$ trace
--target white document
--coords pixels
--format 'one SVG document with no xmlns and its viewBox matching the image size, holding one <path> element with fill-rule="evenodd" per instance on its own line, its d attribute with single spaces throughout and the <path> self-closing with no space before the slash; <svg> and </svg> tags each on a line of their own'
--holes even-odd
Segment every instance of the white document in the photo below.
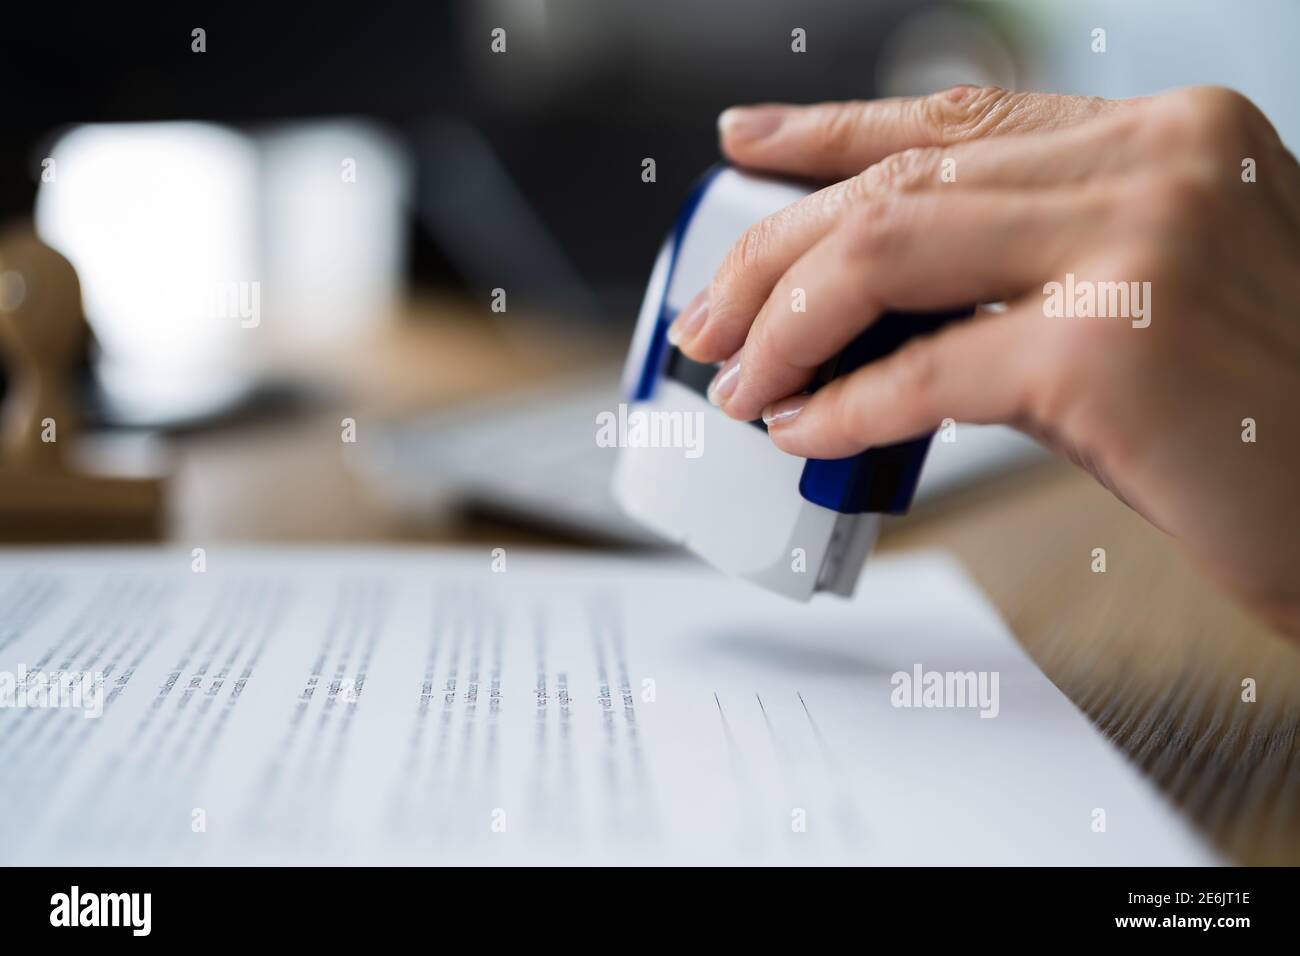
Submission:
<svg viewBox="0 0 1300 956">
<path fill-rule="evenodd" d="M 827 597 L 799 605 L 682 561 L 564 557 L 529 551 L 336 550 L 210 550 L 203 554 L 153 550 L 0 552 L 0 852 L 2 864 L 550 863 L 1197 864 L 1215 860 L 1154 790 L 1031 663 L 957 564 L 940 554 L 876 560 L 852 602 Z"/>
</svg>

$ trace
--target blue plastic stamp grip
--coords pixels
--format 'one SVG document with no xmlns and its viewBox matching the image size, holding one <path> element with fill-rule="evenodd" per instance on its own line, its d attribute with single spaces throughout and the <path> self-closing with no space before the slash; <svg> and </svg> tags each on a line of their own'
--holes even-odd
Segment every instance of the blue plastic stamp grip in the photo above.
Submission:
<svg viewBox="0 0 1300 956">
<path fill-rule="evenodd" d="M 808 459 L 802 474 L 799 490 L 804 499 L 842 513 L 905 513 L 911 505 L 933 432 L 910 440 L 867 450 L 855 456 L 830 460 Z M 925 313 L 886 313 L 855 339 L 819 377 L 817 387 L 891 353 L 912 337 L 933 332 L 952 321 L 972 316 L 974 309 L 967 308 Z"/>
</svg>

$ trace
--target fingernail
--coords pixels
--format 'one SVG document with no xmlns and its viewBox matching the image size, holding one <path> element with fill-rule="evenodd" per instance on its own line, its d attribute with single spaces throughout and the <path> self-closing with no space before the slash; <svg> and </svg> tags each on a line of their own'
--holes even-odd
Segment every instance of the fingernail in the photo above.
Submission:
<svg viewBox="0 0 1300 956">
<path fill-rule="evenodd" d="M 778 107 L 733 107 L 722 112 L 718 119 L 718 129 L 722 137 L 736 141 L 752 141 L 762 139 L 774 133 L 781 123 L 784 111 Z"/>
<path fill-rule="evenodd" d="M 738 353 L 727 360 L 714 376 L 707 390 L 707 397 L 712 404 L 719 406 L 726 402 L 736 389 L 740 367 L 740 354 Z"/>
<path fill-rule="evenodd" d="M 672 345 L 676 346 L 681 342 L 694 337 L 703 325 L 709 311 L 708 290 L 706 289 L 698 294 L 684 307 L 671 324 L 666 335 L 668 342 Z"/>
<path fill-rule="evenodd" d="M 765 425 L 770 428 L 785 425 L 798 416 L 806 404 L 807 396 L 792 396 L 768 406 L 762 413 L 762 419 Z"/>
</svg>

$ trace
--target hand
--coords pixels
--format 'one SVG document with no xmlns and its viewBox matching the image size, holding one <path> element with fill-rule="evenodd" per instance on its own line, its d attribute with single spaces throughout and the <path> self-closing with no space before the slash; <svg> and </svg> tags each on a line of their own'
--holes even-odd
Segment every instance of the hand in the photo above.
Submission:
<svg viewBox="0 0 1300 956">
<path fill-rule="evenodd" d="M 925 433 L 947 419 L 1018 426 L 1070 458 L 1157 526 L 1177 538 L 1217 582 L 1286 633 L 1300 638 L 1300 170 L 1264 116 L 1241 95 L 1217 88 L 1190 88 L 1140 100 L 1114 101 L 960 87 L 930 97 L 805 107 L 767 106 L 728 110 L 720 120 L 723 151 L 738 165 L 836 183 L 755 225 L 737 242 L 711 284 L 680 315 L 669 335 L 695 361 L 723 363 L 709 394 L 733 418 L 767 420 L 772 441 L 790 454 L 832 459 Z M 814 372 L 884 311 L 938 309 L 973 302 L 1007 305 L 921 338 L 810 395 L 802 394 Z M 1109 317 L 1082 317 L 1088 288 Z M 793 311 L 793 290 L 802 290 L 806 311 Z"/>
</svg>

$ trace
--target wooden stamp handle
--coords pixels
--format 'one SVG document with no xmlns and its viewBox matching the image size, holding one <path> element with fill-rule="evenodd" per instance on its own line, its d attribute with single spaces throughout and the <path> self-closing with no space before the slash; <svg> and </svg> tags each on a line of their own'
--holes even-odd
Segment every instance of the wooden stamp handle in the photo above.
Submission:
<svg viewBox="0 0 1300 956">
<path fill-rule="evenodd" d="M 65 257 L 38 240 L 29 226 L 13 227 L 0 234 L 0 359 L 5 367 L 9 382 L 0 423 L 0 461 L 7 467 L 33 471 L 59 470 L 62 447 L 74 437 L 76 425 L 73 403 L 69 399 L 71 372 L 89 335 L 81 307 L 80 285 L 75 270 Z"/>
</svg>

